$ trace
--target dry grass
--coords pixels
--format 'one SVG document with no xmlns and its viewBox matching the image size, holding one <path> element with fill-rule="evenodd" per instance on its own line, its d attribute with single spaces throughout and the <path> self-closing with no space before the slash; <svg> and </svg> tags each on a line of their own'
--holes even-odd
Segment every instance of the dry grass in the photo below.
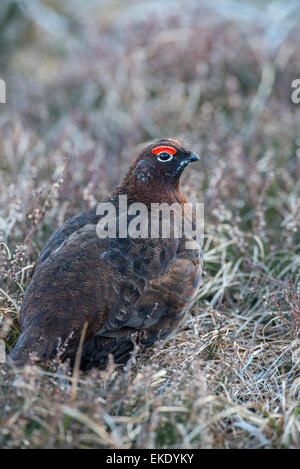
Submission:
<svg viewBox="0 0 300 469">
<path fill-rule="evenodd" d="M 300 108 L 290 103 L 291 81 L 299 75 L 300 10 L 292 8 L 297 2 L 284 2 L 284 8 L 277 4 L 278 17 L 272 16 L 272 2 L 263 19 L 253 3 L 220 1 L 211 9 L 200 1 L 135 4 L 122 8 L 116 1 L 99 7 L 97 2 L 86 2 L 86 7 L 74 0 L 67 2 L 47 2 L 50 11 L 31 10 L 22 13 L 11 0 L 1 6 L 0 59 L 8 91 L 8 104 L 1 105 L 0 154 L 0 275 L 0 333 L 8 352 L 18 338 L 18 313 L 34 261 L 50 234 L 66 218 L 97 202 L 119 182 L 140 145 L 165 135 L 181 139 L 202 155 L 201 168 L 187 171 L 183 181 L 186 195 L 205 202 L 205 272 L 198 300 L 178 333 L 140 358 L 135 355 L 123 371 L 110 364 L 107 369 L 71 376 L 66 366 L 57 359 L 58 371 L 29 367 L 17 376 L 0 372 L 0 447 L 94 448 L 295 448 L 300 446 L 300 341 L 299 336 L 300 314 L 300 240 L 299 235 L 300 215 Z"/>
</svg>

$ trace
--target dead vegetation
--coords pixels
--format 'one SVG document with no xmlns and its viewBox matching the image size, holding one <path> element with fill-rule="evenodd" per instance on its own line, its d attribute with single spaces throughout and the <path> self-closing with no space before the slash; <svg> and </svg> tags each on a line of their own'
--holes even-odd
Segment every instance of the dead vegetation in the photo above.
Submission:
<svg viewBox="0 0 300 469">
<path fill-rule="evenodd" d="M 70 374 L 68 368 L 57 359 L 58 371 L 31 366 L 16 376 L 0 371 L 0 447 L 12 448 L 298 448 L 300 444 L 300 347 L 299 234 L 300 216 L 300 107 L 290 102 L 291 81 L 299 76 L 300 11 L 295 2 L 265 3 L 264 22 L 254 3 L 224 1 L 209 8 L 205 2 L 133 2 L 125 8 L 114 2 L 96 6 L 93 1 L 77 8 L 74 2 L 47 2 L 42 10 L 20 11 L 12 0 L 1 5 L 0 60 L 8 92 L 7 105 L 1 104 L 0 126 L 0 334 L 8 353 L 18 337 L 18 313 L 34 262 L 50 234 L 66 218 L 100 201 L 120 180 L 140 145 L 163 136 L 175 137 L 192 146 L 203 157 L 198 171 L 187 171 L 184 180 L 185 194 L 205 204 L 205 270 L 198 300 L 178 334 L 140 357 L 135 356 L 124 370 L 110 366 L 84 374 Z"/>
</svg>

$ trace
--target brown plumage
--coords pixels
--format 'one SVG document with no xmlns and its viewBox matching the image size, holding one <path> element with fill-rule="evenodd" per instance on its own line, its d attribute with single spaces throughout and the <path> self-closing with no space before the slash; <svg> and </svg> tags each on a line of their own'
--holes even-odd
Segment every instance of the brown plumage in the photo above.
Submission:
<svg viewBox="0 0 300 469">
<path fill-rule="evenodd" d="M 88 323 L 81 358 L 81 367 L 85 369 L 105 363 L 109 353 L 113 354 L 116 363 L 122 363 L 127 361 L 133 348 L 133 333 L 138 332 L 138 342 L 142 348 L 152 345 L 157 339 L 164 339 L 178 326 L 197 295 L 201 274 L 201 244 L 194 240 L 196 249 L 186 249 L 186 237 L 176 238 L 172 229 L 170 238 L 144 238 L 120 237 L 103 239 L 97 236 L 96 226 L 100 218 L 95 207 L 67 220 L 49 239 L 38 258 L 32 278 L 25 295 L 20 314 L 21 336 L 8 358 L 8 365 L 21 366 L 27 362 L 32 352 L 40 361 L 46 361 L 56 355 L 58 343 L 66 343 L 63 359 L 69 358 L 73 363 L 84 324 Z M 141 201 L 149 208 L 152 203 L 184 204 L 186 200 L 179 188 L 180 175 L 187 164 L 200 158 L 196 154 L 184 149 L 177 140 L 163 139 L 145 148 L 130 167 L 122 183 L 103 201 L 112 203 L 116 208 L 118 218 L 118 200 L 120 195 L 127 195 L 128 205 Z"/>
</svg>

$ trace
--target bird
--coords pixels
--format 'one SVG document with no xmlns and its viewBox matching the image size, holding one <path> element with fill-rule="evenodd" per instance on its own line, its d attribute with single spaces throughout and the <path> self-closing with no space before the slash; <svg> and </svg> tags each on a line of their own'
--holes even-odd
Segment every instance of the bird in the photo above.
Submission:
<svg viewBox="0 0 300 469">
<path fill-rule="evenodd" d="M 201 160 L 198 155 L 182 146 L 180 142 L 172 138 L 164 138 L 146 146 L 131 164 L 122 182 L 100 205 L 115 209 L 116 220 L 123 220 L 128 231 L 127 236 L 117 227 L 113 236 L 99 236 L 99 223 L 107 215 L 107 211 L 99 214 L 98 206 L 85 210 L 69 219 L 52 234 L 37 259 L 31 279 L 25 293 L 20 311 L 20 325 L 21 333 L 16 344 L 8 356 L 7 367 L 22 367 L 34 357 L 38 362 L 47 364 L 55 357 L 62 343 L 61 360 L 68 360 L 72 367 L 82 339 L 80 368 L 84 370 L 105 365 L 112 355 L 115 364 L 124 364 L 129 360 L 136 343 L 142 352 L 156 342 L 164 340 L 176 330 L 183 321 L 187 312 L 196 300 L 201 282 L 202 268 L 202 245 L 198 237 L 190 234 L 176 235 L 173 220 L 169 237 L 162 236 L 160 230 L 157 237 L 135 235 L 129 236 L 129 225 L 135 220 L 133 215 L 124 216 L 119 203 L 121 196 L 127 200 L 127 207 L 143 206 L 150 210 L 154 206 L 177 204 L 186 211 L 195 227 L 195 211 L 180 190 L 180 178 L 187 164 Z M 134 227 L 145 228 L 145 219 Z M 192 243 L 192 248 L 187 248 L 186 242 Z"/>
</svg>

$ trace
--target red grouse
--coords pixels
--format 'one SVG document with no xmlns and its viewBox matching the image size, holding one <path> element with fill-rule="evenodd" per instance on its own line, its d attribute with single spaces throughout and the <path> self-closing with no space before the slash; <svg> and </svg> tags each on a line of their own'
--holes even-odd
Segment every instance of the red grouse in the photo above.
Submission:
<svg viewBox="0 0 300 469">
<path fill-rule="evenodd" d="M 201 277 L 202 262 L 200 241 L 197 237 L 183 233 L 181 237 L 175 234 L 173 218 L 169 237 L 161 235 L 161 229 L 155 238 L 149 232 L 149 237 L 133 236 L 121 234 L 118 222 L 115 237 L 99 237 L 97 226 L 107 213 L 100 213 L 95 207 L 69 219 L 53 233 L 38 258 L 32 278 L 25 295 L 20 314 L 21 336 L 8 358 L 8 366 L 23 366 L 33 354 L 39 361 L 45 362 L 55 356 L 59 344 L 65 343 L 63 358 L 74 362 L 83 328 L 87 324 L 81 359 L 81 368 L 86 369 L 106 363 L 108 355 L 112 354 L 116 363 L 123 363 L 127 361 L 133 348 L 133 336 L 142 349 L 152 345 L 156 340 L 166 338 L 182 321 L 187 311 L 196 299 Z M 127 197 L 127 206 L 138 203 L 150 210 L 153 204 L 177 204 L 185 210 L 189 208 L 193 226 L 195 222 L 195 212 L 191 209 L 179 188 L 179 179 L 184 169 L 190 162 L 199 160 L 198 155 L 185 149 L 177 140 L 163 139 L 148 146 L 144 149 L 130 167 L 123 181 L 103 202 L 110 203 L 115 210 L 117 221 L 121 219 L 126 229 L 134 218 L 128 212 L 127 218 L 120 211 L 120 195 Z M 187 241 L 193 245 L 187 248 Z"/>
</svg>

